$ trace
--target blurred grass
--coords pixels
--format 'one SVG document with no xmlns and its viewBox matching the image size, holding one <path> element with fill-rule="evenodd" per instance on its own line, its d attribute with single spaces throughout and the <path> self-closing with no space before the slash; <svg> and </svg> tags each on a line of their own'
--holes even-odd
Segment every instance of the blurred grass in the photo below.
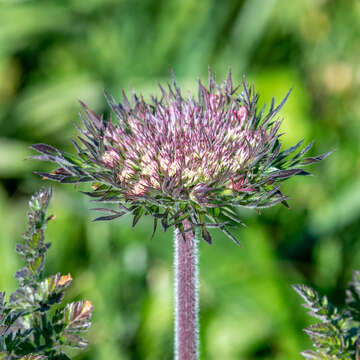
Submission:
<svg viewBox="0 0 360 360">
<path fill-rule="evenodd" d="M 140 90 L 147 96 L 156 91 L 157 81 L 167 82 L 171 65 L 182 87 L 195 93 L 197 77 L 206 78 L 208 64 L 222 79 L 230 68 L 240 82 L 243 72 L 261 93 L 261 102 L 269 103 L 273 95 L 279 102 L 291 86 L 294 90 L 282 113 L 285 145 L 289 145 L 303 138 L 308 142 L 316 140 L 313 155 L 335 148 L 332 157 L 313 168 L 314 177 L 291 180 L 284 188 L 291 197 L 291 210 L 279 207 L 264 211 L 259 217 L 255 212 L 244 211 L 243 216 L 250 229 L 238 229 L 243 246 L 240 250 L 216 231 L 214 245 L 201 244 L 201 359 L 300 359 L 299 352 L 310 346 L 301 330 L 310 322 L 290 284 L 305 282 L 330 295 L 332 301 L 339 302 L 352 270 L 360 266 L 359 222 L 360 126 L 360 67 L 359 62 L 360 6 L 358 1 L 302 0 L 290 2 L 283 0 L 230 0 L 226 1 L 204 0 L 121 0 L 65 0 L 58 2 L 47 0 L 0 0 L 0 288 L 10 291 L 15 285 L 12 275 L 21 264 L 13 249 L 24 228 L 26 205 L 30 194 L 46 183 L 31 173 L 48 166 L 25 158 L 32 153 L 26 147 L 37 142 L 46 142 L 72 151 L 69 140 L 76 133 L 70 121 L 77 121 L 78 99 L 85 101 L 98 112 L 108 113 L 103 97 L 104 88 L 118 97 L 122 88 Z M 58 218 L 49 224 L 48 238 L 53 243 L 48 262 L 48 272 L 71 272 L 75 280 L 69 297 L 86 297 L 95 304 L 94 324 L 90 332 L 90 345 L 87 352 L 77 355 L 76 359 L 171 359 L 173 339 L 172 314 L 172 233 L 160 233 L 150 242 L 150 219 L 142 221 L 133 231 L 129 218 L 107 224 L 90 223 L 96 215 L 88 211 L 93 205 L 71 186 L 55 186 L 55 196 L 51 208 Z"/>
</svg>

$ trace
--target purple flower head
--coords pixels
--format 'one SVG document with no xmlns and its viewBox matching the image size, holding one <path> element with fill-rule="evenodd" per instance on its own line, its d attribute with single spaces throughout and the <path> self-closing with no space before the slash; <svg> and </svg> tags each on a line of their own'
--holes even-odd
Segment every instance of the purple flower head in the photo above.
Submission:
<svg viewBox="0 0 360 360">
<path fill-rule="evenodd" d="M 192 225 L 192 230 L 200 226 L 203 239 L 211 243 L 211 238 L 207 228 L 218 227 L 236 242 L 227 227 L 241 222 L 237 213 L 237 207 L 266 208 L 281 202 L 286 205 L 286 196 L 281 193 L 279 183 L 295 175 L 309 175 L 302 167 L 326 157 L 329 153 L 317 157 L 303 158 L 312 144 L 300 150 L 302 141 L 287 150 L 281 150 L 279 128 L 281 123 L 276 117 L 290 93 L 276 108 L 273 100 L 267 113 L 257 108 L 258 96 L 243 80 L 242 91 L 233 86 L 231 75 L 220 85 L 216 84 L 214 75 L 209 72 L 209 85 L 207 89 L 199 80 L 198 97 L 183 96 L 174 79 L 166 91 L 161 85 L 161 99 L 153 97 L 149 103 L 133 92 L 131 102 L 123 91 L 123 100 L 118 104 L 111 96 L 105 95 L 116 119 L 107 121 L 83 104 L 85 116 L 80 115 L 83 124 L 78 141 L 73 141 L 78 156 L 70 155 L 48 145 L 38 144 L 31 147 L 42 154 L 34 158 L 56 162 L 61 167 L 50 174 L 40 173 L 43 177 L 65 183 L 91 182 L 93 191 L 86 193 L 100 202 L 116 202 L 120 209 L 101 209 L 110 211 L 110 215 L 101 217 L 96 220 L 110 220 L 129 212 L 134 216 L 134 226 L 142 215 L 151 214 L 154 218 L 154 232 L 159 220 L 165 230 L 173 225 L 183 233 L 182 221 L 188 219 Z"/>
</svg>

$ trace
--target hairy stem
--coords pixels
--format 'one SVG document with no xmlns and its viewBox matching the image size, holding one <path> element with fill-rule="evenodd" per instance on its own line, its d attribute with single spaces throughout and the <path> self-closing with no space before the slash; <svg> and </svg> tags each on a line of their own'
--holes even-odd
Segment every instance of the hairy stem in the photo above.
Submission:
<svg viewBox="0 0 360 360">
<path fill-rule="evenodd" d="M 175 360 L 198 360 L 198 335 L 199 331 L 198 318 L 199 305 L 198 300 L 198 240 L 191 230 L 185 233 L 185 240 L 179 230 L 175 230 L 175 256 L 174 260 L 175 272 L 175 354 Z M 185 220 L 183 224 L 185 231 L 191 227 L 189 220 Z"/>
</svg>

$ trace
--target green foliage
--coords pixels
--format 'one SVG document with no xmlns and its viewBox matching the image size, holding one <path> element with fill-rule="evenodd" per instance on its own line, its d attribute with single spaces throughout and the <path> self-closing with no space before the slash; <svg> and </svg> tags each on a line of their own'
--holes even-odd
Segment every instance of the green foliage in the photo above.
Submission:
<svg viewBox="0 0 360 360">
<path fill-rule="evenodd" d="M 18 280 L 19 286 L 10 296 L 6 303 L 4 291 L 0 293 L 0 360 L 23 359 L 32 360 L 53 359 L 63 360 L 69 358 L 63 350 L 64 346 L 69 346 L 75 348 L 84 348 L 88 342 L 77 334 L 86 331 L 90 325 L 92 306 L 89 301 L 79 301 L 60 306 L 62 302 L 66 288 L 70 285 L 72 279 L 70 274 L 63 276 L 59 274 L 44 278 L 44 265 L 45 255 L 51 244 L 45 242 L 44 234 L 47 223 L 53 216 L 47 217 L 47 210 L 51 196 L 51 190 L 42 190 L 36 194 L 29 201 L 28 228 L 23 236 L 24 241 L 16 246 L 16 250 L 25 260 L 26 266 L 17 272 L 15 276 Z"/>
<path fill-rule="evenodd" d="M 354 359 L 358 360 L 360 355 L 359 343 L 360 333 L 360 271 L 355 271 L 353 275 L 353 280 L 349 285 L 346 291 L 346 306 L 341 311 L 330 303 L 326 296 L 321 296 L 314 290 L 304 285 L 297 285 L 293 287 L 305 301 L 304 307 L 310 310 L 309 314 L 314 317 L 320 320 L 320 323 L 313 324 L 304 330 L 310 337 L 316 350 L 308 350 L 301 353 L 307 359 L 347 360 Z"/>
</svg>

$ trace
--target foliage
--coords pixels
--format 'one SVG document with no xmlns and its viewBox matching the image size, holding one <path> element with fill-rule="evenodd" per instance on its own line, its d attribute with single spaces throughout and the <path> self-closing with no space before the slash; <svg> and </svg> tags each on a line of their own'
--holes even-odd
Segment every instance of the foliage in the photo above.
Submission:
<svg viewBox="0 0 360 360">
<path fill-rule="evenodd" d="M 42 189 L 39 193 L 35 194 L 29 202 L 28 227 L 23 237 L 24 241 L 16 246 L 16 250 L 24 259 L 26 266 L 17 272 L 15 276 L 19 283 L 18 289 L 11 294 L 7 302 L 4 291 L 0 293 L 0 360 L 23 359 L 30 360 L 55 359 L 62 360 L 69 359 L 63 349 L 67 346 L 80 349 L 87 346 L 87 341 L 78 335 L 79 333 L 86 332 L 90 325 L 90 319 L 92 308 L 90 301 L 79 301 L 60 306 L 57 306 L 62 303 L 65 291 L 72 281 L 71 274 L 61 276 L 60 274 L 44 278 L 44 266 L 45 256 L 51 244 L 45 241 L 44 234 L 47 223 L 53 216 L 47 217 L 47 210 L 51 196 L 51 190 Z"/>
<path fill-rule="evenodd" d="M 359 341 L 360 337 L 360 271 L 355 271 L 353 275 L 353 280 L 349 285 L 346 291 L 346 304 L 344 309 L 340 310 L 329 302 L 326 296 L 321 296 L 314 290 L 304 285 L 297 285 L 293 287 L 305 301 L 304 307 L 310 310 L 309 314 L 314 317 L 320 320 L 320 322 L 312 325 L 304 330 L 310 337 L 316 350 L 308 350 L 301 353 L 306 359 L 329 360 L 358 360 L 360 355 Z"/>
</svg>

